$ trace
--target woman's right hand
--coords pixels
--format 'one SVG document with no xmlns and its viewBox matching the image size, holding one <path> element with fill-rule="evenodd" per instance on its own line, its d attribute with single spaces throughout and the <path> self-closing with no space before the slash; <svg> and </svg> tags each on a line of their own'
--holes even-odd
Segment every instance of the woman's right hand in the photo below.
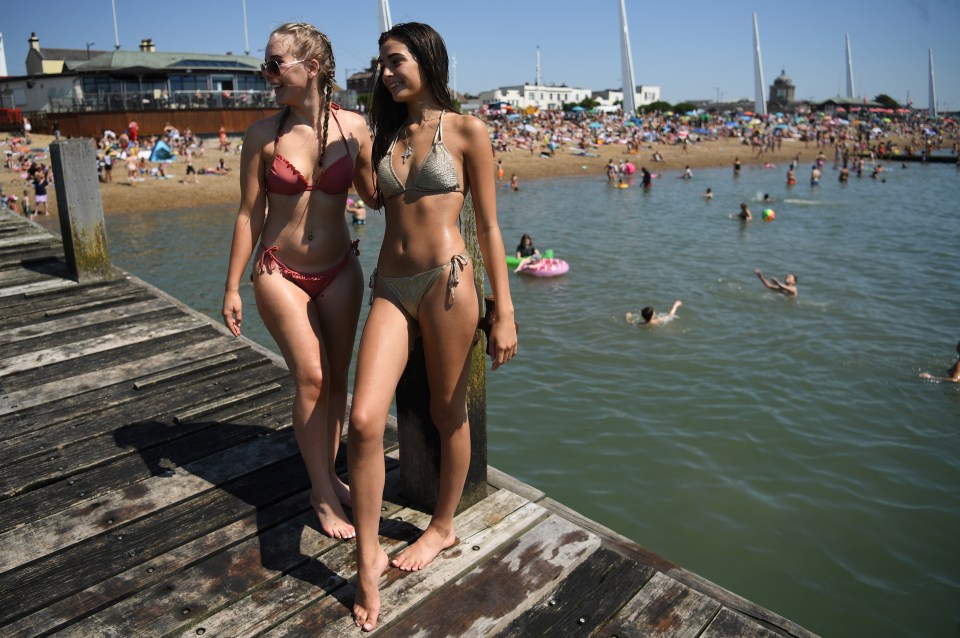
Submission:
<svg viewBox="0 0 960 638">
<path fill-rule="evenodd" d="M 227 291 L 224 296 L 222 314 L 225 325 L 231 332 L 234 336 L 239 337 L 241 333 L 242 315 L 242 301 L 238 291 Z"/>
</svg>

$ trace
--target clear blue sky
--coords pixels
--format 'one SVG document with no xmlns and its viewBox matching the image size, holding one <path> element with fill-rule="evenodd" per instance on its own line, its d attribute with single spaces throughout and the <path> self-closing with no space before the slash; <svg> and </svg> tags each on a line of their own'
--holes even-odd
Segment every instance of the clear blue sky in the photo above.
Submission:
<svg viewBox="0 0 960 638">
<path fill-rule="evenodd" d="M 675 103 L 686 99 L 753 99 L 752 12 L 758 15 L 765 82 L 767 87 L 783 69 L 793 79 L 798 99 L 825 99 L 845 92 L 845 32 L 850 34 L 857 96 L 885 93 L 904 103 L 908 94 L 917 108 L 928 106 L 928 49 L 933 49 L 939 110 L 960 110 L 960 3 L 956 0 L 847 0 L 800 2 L 688 0 L 681 2 L 626 0 L 637 84 L 660 85 L 663 99 Z M 541 81 L 593 89 L 620 88 L 619 1 L 525 0 L 510 2 L 475 2 L 423 0 L 390 0 L 393 22 L 422 21 L 431 24 L 445 37 L 450 53 L 456 57 L 456 89 L 473 93 L 502 86 L 535 81 L 536 47 L 541 47 Z M 159 50 L 217 53 L 244 51 L 242 0 L 115 0 L 122 49 L 136 49 L 142 38 L 153 38 Z M 260 57 L 271 28 L 290 20 L 310 21 L 330 36 L 338 61 L 337 79 L 342 85 L 347 73 L 366 66 L 377 53 L 377 0 L 312 1 L 308 0 L 246 0 L 251 54 Z M 42 47 L 83 49 L 89 41 L 97 49 L 112 49 L 115 40 L 110 0 L 46 0 L 36 4 L 6 1 L 0 26 L 5 43 L 8 74 L 23 75 L 29 32 L 37 32 Z"/>
</svg>

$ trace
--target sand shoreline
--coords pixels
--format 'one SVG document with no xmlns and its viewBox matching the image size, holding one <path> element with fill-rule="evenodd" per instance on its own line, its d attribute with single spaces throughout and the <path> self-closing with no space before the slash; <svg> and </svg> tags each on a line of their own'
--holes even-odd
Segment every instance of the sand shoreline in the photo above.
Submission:
<svg viewBox="0 0 960 638">
<path fill-rule="evenodd" d="M 526 181 L 559 177 L 592 176 L 605 181 L 605 164 L 611 159 L 617 162 L 624 158 L 655 173 L 681 171 L 688 165 L 693 170 L 704 168 L 731 167 L 737 156 L 744 167 L 771 163 L 785 172 L 787 164 L 799 153 L 801 162 L 798 179 L 805 179 L 804 167 L 812 163 L 818 152 L 815 144 L 791 140 L 784 141 L 781 150 L 757 156 L 736 137 L 719 141 L 705 141 L 689 145 L 687 154 L 680 146 L 655 145 L 643 147 L 638 154 L 627 154 L 625 145 L 602 146 L 590 152 L 593 156 L 573 155 L 569 148 L 559 149 L 553 158 L 541 158 L 526 151 L 515 151 L 497 154 L 497 159 L 503 160 L 504 180 L 508 181 L 513 173 L 517 174 L 521 189 Z M 239 199 L 239 155 L 221 153 L 209 147 L 204 156 L 195 158 L 196 168 L 216 165 L 222 156 L 230 172 L 226 175 L 201 175 L 197 184 L 183 182 L 186 164 L 181 157 L 170 165 L 171 179 L 146 178 L 131 185 L 126 176 L 126 169 L 119 162 L 113 169 L 113 182 L 99 185 L 105 214 L 141 213 L 204 206 L 236 206 Z M 25 189 L 29 192 L 32 200 L 33 190 L 13 171 L 3 167 L 0 177 L 5 193 L 21 197 Z M 31 148 L 49 147 L 52 136 L 36 135 Z M 50 202 L 51 214 L 56 216 L 56 197 L 51 191 Z M 662 154 L 664 162 L 652 162 L 654 148 Z M 48 157 L 41 162 L 49 165 Z"/>
</svg>

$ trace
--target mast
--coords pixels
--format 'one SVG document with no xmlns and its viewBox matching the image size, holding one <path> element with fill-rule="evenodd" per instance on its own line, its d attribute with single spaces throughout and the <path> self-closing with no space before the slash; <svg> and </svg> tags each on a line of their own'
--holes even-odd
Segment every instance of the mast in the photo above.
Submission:
<svg viewBox="0 0 960 638">
<path fill-rule="evenodd" d="M 757 16 L 756 11 L 753 15 L 754 39 L 755 83 L 755 113 L 759 116 L 766 116 L 767 112 L 761 56 L 761 52 L 758 29 Z"/>
<path fill-rule="evenodd" d="M 246 8 L 246 0 L 242 0 L 243 17 L 244 37 L 244 45 L 245 55 L 249 55 L 250 51 L 248 33 L 247 11 Z"/>
<path fill-rule="evenodd" d="M 392 22 L 389 5 L 389 0 L 377 0 L 379 24 L 381 33 L 390 30 L 392 27 Z"/>
<path fill-rule="evenodd" d="M 847 75 L 846 98 L 855 98 L 854 84 L 850 40 L 848 32 L 846 35 L 846 71 Z"/>
<path fill-rule="evenodd" d="M 535 102 L 538 109 L 540 108 L 540 97 L 541 93 L 540 88 L 541 83 L 540 62 L 540 48 L 537 44 L 536 51 L 536 60 L 535 77 L 536 85 Z"/>
<path fill-rule="evenodd" d="M 929 51 L 929 103 L 928 110 L 931 117 L 938 117 L 934 77 L 934 70 L 932 48 Z"/>
<path fill-rule="evenodd" d="M 113 18 L 115 34 L 115 49 L 118 50 L 120 49 L 116 9 L 116 5 L 115 0 L 111 0 L 113 13 Z"/>
<path fill-rule="evenodd" d="M 636 103 L 635 94 L 636 88 L 634 71 L 625 4 L 625 0 L 620 0 L 620 25 L 621 47 L 621 70 L 623 90 L 623 112 L 625 117 L 632 117 L 636 115 Z"/>
</svg>

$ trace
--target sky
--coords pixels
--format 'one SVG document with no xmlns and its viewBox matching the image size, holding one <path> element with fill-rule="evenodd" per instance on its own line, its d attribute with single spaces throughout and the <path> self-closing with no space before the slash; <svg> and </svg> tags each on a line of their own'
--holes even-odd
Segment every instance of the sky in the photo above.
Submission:
<svg viewBox="0 0 960 638">
<path fill-rule="evenodd" d="M 765 88 L 784 70 L 796 86 L 796 99 L 823 100 L 846 93 L 845 33 L 850 35 L 855 93 L 870 99 L 882 93 L 921 109 L 928 106 L 928 50 L 933 50 L 938 110 L 960 110 L 960 0 L 842 0 L 786 3 L 769 0 L 686 0 L 681 3 L 625 0 L 637 84 L 660 86 L 664 101 L 754 99 L 752 14 L 757 12 Z M 390 0 L 392 22 L 422 21 L 432 25 L 444 38 L 455 65 L 451 70 L 451 84 L 457 91 L 474 94 L 499 87 L 535 82 L 539 46 L 541 82 L 596 90 L 621 88 L 619 0 L 523 0 L 508 2 Z M 152 38 L 160 52 L 244 53 L 243 0 L 115 0 L 121 49 L 136 50 L 141 39 Z M 338 84 L 345 85 L 346 75 L 367 67 L 377 54 L 378 0 L 246 0 L 249 54 L 261 58 L 270 30 L 287 21 L 310 21 L 330 37 L 336 55 Z M 0 0 L 0 24 L 9 75 L 24 75 L 28 36 L 36 31 L 41 47 L 86 49 L 111 50 L 115 42 L 111 0 L 45 0 L 39 4 L 10 0 Z"/>
</svg>

